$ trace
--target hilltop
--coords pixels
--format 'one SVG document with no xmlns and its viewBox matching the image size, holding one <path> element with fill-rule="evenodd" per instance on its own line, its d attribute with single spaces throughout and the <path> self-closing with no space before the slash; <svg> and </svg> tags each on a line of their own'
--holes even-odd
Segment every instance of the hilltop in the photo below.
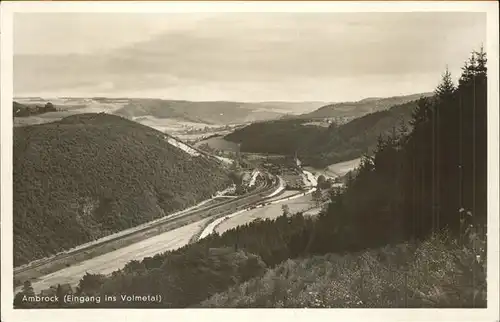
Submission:
<svg viewBox="0 0 500 322">
<path fill-rule="evenodd" d="M 78 114 L 50 123 L 14 128 L 13 169 L 14 265 L 20 265 L 133 226 L 164 216 L 208 198 L 218 190 L 225 188 L 231 182 L 226 172 L 217 162 L 202 155 L 193 155 L 167 142 L 168 138 L 165 134 L 143 125 L 117 116 L 104 114 Z"/>
<path fill-rule="evenodd" d="M 16 98 L 14 105 L 22 104 L 26 106 L 52 104 L 56 105 L 60 111 L 64 112 L 52 116 L 60 118 L 74 114 L 104 112 L 133 119 L 147 117 L 159 120 L 173 120 L 178 122 L 208 125 L 221 125 L 247 123 L 265 120 L 278 119 L 286 115 L 295 115 L 306 113 L 325 105 L 325 102 L 287 102 L 283 101 L 255 102 L 211 101 L 192 101 L 146 98 L 107 98 L 103 97 L 83 98 L 71 98 L 67 97 L 51 98 L 28 98 Z"/>
<path fill-rule="evenodd" d="M 386 110 L 393 106 L 407 103 L 418 99 L 421 97 L 429 97 L 433 95 L 433 93 L 421 93 L 417 94 L 390 97 L 386 98 L 366 98 L 356 102 L 345 102 L 326 105 L 312 112 L 296 116 L 299 118 L 307 119 L 338 118 L 346 118 L 349 120 L 361 117 L 367 114 Z"/>
<path fill-rule="evenodd" d="M 259 102 L 255 103 L 222 101 L 209 101 L 203 102 L 172 100 L 150 99 L 133 99 L 126 105 L 115 112 L 115 114 L 128 117 L 151 116 L 157 118 L 173 118 L 185 121 L 219 125 L 224 124 L 233 124 L 253 122 L 265 120 L 277 119 L 288 113 L 295 114 L 315 108 L 325 103 L 318 102 L 305 102 L 301 103 L 285 102 Z"/>
</svg>

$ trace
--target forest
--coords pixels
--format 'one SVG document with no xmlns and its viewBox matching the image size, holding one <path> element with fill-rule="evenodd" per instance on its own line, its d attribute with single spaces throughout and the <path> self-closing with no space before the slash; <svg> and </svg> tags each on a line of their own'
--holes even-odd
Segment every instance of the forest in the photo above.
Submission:
<svg viewBox="0 0 500 322">
<path fill-rule="evenodd" d="M 473 52 L 464 67 L 458 84 L 454 84 L 450 73 L 446 69 L 433 97 L 419 99 L 411 116 L 411 128 L 404 124 L 394 125 L 389 134 L 380 136 L 373 152 L 365 156 L 355 176 L 349 176 L 344 187 L 331 190 L 329 206 L 317 218 L 283 214 L 277 219 L 254 222 L 225 232 L 222 236 L 214 235 L 180 249 L 129 263 L 126 267 L 108 276 L 88 274 L 82 278 L 76 292 L 83 295 L 132 293 L 137 294 L 163 294 L 163 303 L 144 305 L 150 307 L 389 307 L 486 307 L 486 245 L 487 197 L 487 80 L 486 53 L 482 49 Z M 23 308 L 22 295 L 33 293 L 28 282 L 16 298 L 16 305 Z M 101 307 L 131 306 L 126 303 L 101 303 Z M 365 264 L 372 268 L 366 274 Z M 68 307 L 86 307 L 74 304 Z"/>
<path fill-rule="evenodd" d="M 13 116 L 16 117 L 27 117 L 33 115 L 37 115 L 57 111 L 57 109 L 53 104 L 49 102 L 42 106 L 34 105 L 31 106 L 19 103 L 14 101 L 13 104 Z"/>
<path fill-rule="evenodd" d="M 413 111 L 417 104 L 416 100 L 394 106 L 387 110 L 374 112 L 355 119 L 345 124 L 338 125 L 334 122 L 327 128 L 307 124 L 309 119 L 291 119 L 254 123 L 225 136 L 227 140 L 239 143 L 241 152 L 264 153 L 294 155 L 296 151 L 300 159 L 308 165 L 316 167 L 324 167 L 336 163 L 353 159 L 365 154 L 370 154 L 376 146 L 378 136 L 388 134 L 396 124 L 404 124 L 408 126 Z"/>
</svg>

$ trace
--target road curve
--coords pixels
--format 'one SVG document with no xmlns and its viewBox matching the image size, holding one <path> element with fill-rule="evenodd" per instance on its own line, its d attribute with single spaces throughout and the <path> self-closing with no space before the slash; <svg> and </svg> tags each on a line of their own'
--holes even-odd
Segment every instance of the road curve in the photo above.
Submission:
<svg viewBox="0 0 500 322">
<path fill-rule="evenodd" d="M 264 184 L 258 187 L 252 192 L 239 198 L 226 200 L 220 203 L 191 211 L 185 213 L 181 216 L 174 218 L 174 223 L 181 220 L 192 219 L 180 227 L 173 228 L 158 234 L 150 235 L 142 239 L 113 251 L 109 251 L 89 259 L 83 260 L 77 264 L 44 274 L 31 282 L 36 293 L 53 285 L 68 283 L 75 285 L 86 272 L 92 273 L 107 274 L 121 268 L 130 260 L 139 259 L 169 250 L 181 247 L 188 243 L 193 235 L 202 230 L 210 216 L 216 215 L 222 212 L 230 212 L 234 208 L 244 207 L 255 202 L 268 195 L 272 189 L 275 189 L 278 181 L 269 176 Z M 155 226 L 147 228 L 155 230 Z M 17 287 L 15 292 L 19 291 L 20 287 Z"/>
<path fill-rule="evenodd" d="M 130 260 L 141 260 L 146 257 L 150 257 L 163 252 L 179 248 L 187 244 L 190 238 L 203 224 L 204 220 L 181 227 L 125 247 L 93 258 L 70 267 L 65 268 L 44 276 L 32 283 L 33 288 L 36 293 L 48 288 L 53 285 L 68 283 L 75 288 L 85 273 L 102 274 L 106 275 L 124 267 Z M 19 292 L 22 287 L 18 287 L 15 292 Z"/>
<path fill-rule="evenodd" d="M 292 200 L 312 193 L 316 190 L 317 180 L 315 176 L 310 172 L 302 169 L 303 174 L 306 178 L 305 183 L 308 190 L 304 192 L 299 192 L 293 195 L 280 198 L 271 198 L 280 194 L 280 192 L 284 191 L 286 183 L 280 176 L 279 178 L 279 185 L 277 189 L 272 193 L 263 199 L 267 201 L 262 201 L 255 207 L 249 208 L 245 208 L 235 212 L 222 217 L 217 218 L 214 220 L 208 223 L 199 236 L 197 240 L 200 240 L 206 237 L 215 232 L 217 227 L 222 223 L 227 220 L 251 210 L 255 208 L 259 208 L 278 203 L 285 201 Z"/>
</svg>

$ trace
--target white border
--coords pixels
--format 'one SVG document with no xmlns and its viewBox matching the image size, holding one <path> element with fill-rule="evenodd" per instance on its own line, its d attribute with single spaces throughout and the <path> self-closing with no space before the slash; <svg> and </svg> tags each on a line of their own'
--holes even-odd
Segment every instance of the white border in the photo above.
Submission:
<svg viewBox="0 0 500 322">
<path fill-rule="evenodd" d="M 498 236 L 499 226 L 499 171 L 499 133 L 498 129 L 499 113 L 498 78 L 499 62 L 498 5 L 497 1 L 445 2 L 384 2 L 380 1 L 358 2 L 225 2 L 114 2 L 2 2 L 0 19 L 1 27 L 1 107 L 0 111 L 1 149 L 1 234 L 2 302 L 1 321 L 79 321 L 100 320 L 107 321 L 115 319 L 138 320 L 154 319 L 179 322 L 199 320 L 199 314 L 206 321 L 219 321 L 223 319 L 255 321 L 256 320 L 275 321 L 279 319 L 303 321 L 340 318 L 340 321 L 353 320 L 361 320 L 368 315 L 370 321 L 388 321 L 392 320 L 419 321 L 425 320 L 454 321 L 499 321 L 499 286 L 498 274 L 499 250 Z M 136 309 L 64 310 L 13 310 L 12 272 L 13 270 L 12 249 L 12 111 L 11 107 L 13 95 L 12 44 L 12 21 L 14 12 L 215 12 L 409 12 L 407 11 L 434 12 L 487 12 L 487 38 L 486 51 L 488 55 L 488 107 L 488 176 L 489 180 L 488 201 L 489 220 L 488 233 L 488 309 L 340 309 L 336 310 L 328 309 L 208 309 L 202 310 L 181 309 L 159 310 L 152 309 L 140 310 Z"/>
</svg>

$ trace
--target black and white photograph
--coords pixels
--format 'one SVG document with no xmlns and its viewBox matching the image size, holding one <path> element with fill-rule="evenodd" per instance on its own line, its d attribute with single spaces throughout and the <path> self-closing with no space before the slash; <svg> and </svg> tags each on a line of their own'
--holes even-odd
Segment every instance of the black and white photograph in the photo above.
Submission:
<svg viewBox="0 0 500 322">
<path fill-rule="evenodd" d="M 252 309 L 285 309 L 268 312 L 306 312 L 304 320 L 318 320 L 314 312 L 358 312 L 387 321 L 395 311 L 355 310 L 360 309 L 435 309 L 418 311 L 420 321 L 442 315 L 445 320 L 498 321 L 498 3 L 494 1 L 429 2 L 425 5 L 412 2 L 234 2 L 184 2 L 38 3 L 8 2 L 2 6 L 1 160 L 2 188 L 2 321 L 10 321 L 18 314 L 64 313 L 74 321 L 100 319 L 106 314 L 90 310 L 82 316 L 79 309 L 103 309 L 128 315 L 129 309 L 213 309 L 197 312 L 199 318 L 217 309 L 245 309 L 237 316 L 252 315 Z M 147 310 L 161 316 L 167 311 Z"/>
</svg>

